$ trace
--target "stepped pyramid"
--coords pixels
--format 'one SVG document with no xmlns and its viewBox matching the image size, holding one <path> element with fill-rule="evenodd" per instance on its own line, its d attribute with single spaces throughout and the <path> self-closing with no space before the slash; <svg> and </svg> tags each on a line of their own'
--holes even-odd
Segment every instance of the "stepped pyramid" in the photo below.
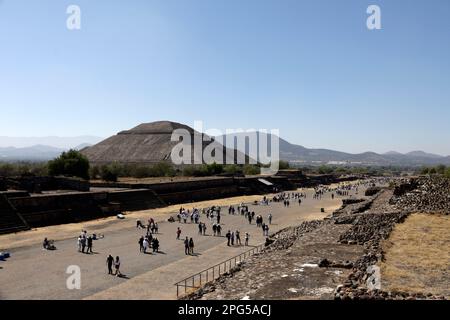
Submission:
<svg viewBox="0 0 450 320">
<path fill-rule="evenodd" d="M 179 142 L 171 141 L 172 132 L 176 129 L 186 129 L 193 137 L 195 130 L 186 125 L 169 121 L 157 121 L 159 122 L 145 123 L 141 124 L 129 130 L 123 131 L 93 146 L 86 148 L 81 151 L 93 164 L 106 164 L 114 162 L 129 164 L 155 164 L 161 162 L 172 163 L 170 155 L 172 150 Z M 212 142 L 210 141 L 203 141 L 202 150 Z M 192 147 L 191 152 L 191 159 L 194 159 L 194 151 Z M 234 150 L 234 159 L 236 159 L 238 151 Z M 223 147 L 224 156 L 227 148 Z"/>
</svg>

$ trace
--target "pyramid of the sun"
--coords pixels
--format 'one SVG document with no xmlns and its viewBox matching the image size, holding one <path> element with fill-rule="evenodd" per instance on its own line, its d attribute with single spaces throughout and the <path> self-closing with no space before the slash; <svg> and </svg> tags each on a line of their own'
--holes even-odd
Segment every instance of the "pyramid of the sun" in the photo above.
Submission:
<svg viewBox="0 0 450 320">
<path fill-rule="evenodd" d="M 194 129 L 179 123 L 167 121 L 157 121 L 159 122 L 145 123 L 141 124 L 134 128 L 119 133 L 106 139 L 95 145 L 81 151 L 93 164 L 106 164 L 114 162 L 132 164 L 153 164 L 163 162 L 172 163 L 171 156 L 172 149 L 180 142 L 176 141 L 171 141 L 173 131 L 177 129 L 185 129 L 190 133 L 193 141 Z M 202 150 L 209 145 L 212 141 L 203 141 Z M 194 157 L 194 148 L 192 147 L 190 153 L 192 164 Z M 223 148 L 224 155 L 227 154 L 226 149 Z M 236 150 L 234 153 L 233 159 L 236 159 Z M 224 159 L 228 158 L 225 155 Z"/>
</svg>

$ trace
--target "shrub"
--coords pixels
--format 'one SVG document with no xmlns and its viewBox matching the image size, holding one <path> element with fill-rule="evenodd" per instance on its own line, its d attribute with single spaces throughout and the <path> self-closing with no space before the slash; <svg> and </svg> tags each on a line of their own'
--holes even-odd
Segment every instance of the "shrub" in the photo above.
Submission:
<svg viewBox="0 0 450 320">
<path fill-rule="evenodd" d="M 88 180 L 89 178 L 89 170 L 90 166 L 89 164 L 89 160 L 78 151 L 74 150 L 70 150 L 63 153 L 57 158 L 48 162 L 48 170 L 49 174 L 53 176 L 60 175 L 76 177 L 82 178 Z"/>
</svg>

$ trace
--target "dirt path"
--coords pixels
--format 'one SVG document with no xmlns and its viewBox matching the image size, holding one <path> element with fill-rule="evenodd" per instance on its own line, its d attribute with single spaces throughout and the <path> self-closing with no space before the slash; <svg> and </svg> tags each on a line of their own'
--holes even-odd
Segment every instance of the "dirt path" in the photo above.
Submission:
<svg viewBox="0 0 450 320">
<path fill-rule="evenodd" d="M 244 250 L 240 247 L 227 248 L 225 238 L 209 236 L 199 236 L 197 225 L 172 223 L 166 222 L 168 216 L 177 212 L 179 205 L 166 208 L 131 213 L 124 221 L 111 218 L 77 224 L 50 227 L 1 237 L 1 247 L 8 247 L 12 257 L 1 263 L 0 276 L 0 299 L 46 299 L 121 298 L 125 299 L 142 298 L 175 298 L 174 282 L 213 264 L 227 259 Z M 308 191 L 308 198 L 300 205 L 292 203 L 290 208 L 285 208 L 281 203 L 275 203 L 268 206 L 250 206 L 250 210 L 262 215 L 266 218 L 269 212 L 273 214 L 273 223 L 270 228 L 270 232 L 275 232 L 287 226 L 296 225 L 307 219 L 321 219 L 340 206 L 341 202 L 339 198 L 324 197 L 321 201 L 312 199 L 312 191 Z M 160 218 L 160 232 L 157 236 L 160 241 L 162 253 L 147 255 L 139 253 L 137 240 L 144 232 L 135 228 L 135 219 L 148 219 L 149 216 Z M 240 230 L 242 234 L 250 232 L 250 245 L 255 245 L 263 241 L 262 231 L 253 224 L 249 225 L 242 216 L 229 215 L 224 207 L 222 216 L 223 230 Z M 94 242 L 94 254 L 90 255 L 78 253 L 76 247 L 76 238 L 83 227 L 90 233 L 105 234 L 105 238 Z M 122 270 L 128 278 L 119 278 L 108 276 L 105 271 L 105 259 L 108 254 L 121 256 Z M 81 270 L 82 290 L 68 290 L 66 286 L 67 275 L 66 270 L 69 265 L 78 265 Z M 186 208 L 234 204 L 261 199 L 261 196 L 231 198 L 185 205 Z M 182 229 L 182 237 L 186 236 L 193 237 L 199 256 L 185 257 L 183 242 L 175 239 L 175 231 L 179 225 Z M 41 242 L 44 235 L 56 240 L 57 251 L 42 251 Z M 321 207 L 327 208 L 324 213 L 319 212 Z M 207 223 L 206 218 L 202 216 L 202 221 Z M 211 233 L 210 224 L 207 233 Z M 150 291 L 154 293 L 143 294 Z"/>
</svg>

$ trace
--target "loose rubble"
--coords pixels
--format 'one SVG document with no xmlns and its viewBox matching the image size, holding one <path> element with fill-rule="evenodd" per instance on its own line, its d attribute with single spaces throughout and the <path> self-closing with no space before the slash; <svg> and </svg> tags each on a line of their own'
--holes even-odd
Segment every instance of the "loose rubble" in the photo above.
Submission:
<svg viewBox="0 0 450 320">
<path fill-rule="evenodd" d="M 394 191 L 394 196 L 390 202 L 395 207 L 404 211 L 431 212 L 449 214 L 450 212 L 450 180 L 444 177 L 434 176 L 426 176 L 413 179 L 398 185 Z"/>
<path fill-rule="evenodd" d="M 338 277 L 341 281 L 334 290 L 323 284 L 316 284 L 315 291 L 310 287 L 309 293 L 327 298 L 331 289 L 331 298 L 337 300 L 435 300 L 447 298 L 427 293 L 414 293 L 399 291 L 388 292 L 377 289 L 372 290 L 368 283 L 373 275 L 369 267 L 379 264 L 384 258 L 381 243 L 388 238 L 397 223 L 402 223 L 413 212 L 450 212 L 450 183 L 447 179 L 435 177 L 422 177 L 417 179 L 399 181 L 394 190 L 374 188 L 367 194 L 370 198 L 346 200 L 341 208 L 324 220 L 305 222 L 297 227 L 290 227 L 279 232 L 271 238 L 272 243 L 258 255 L 253 256 L 216 280 L 183 299 L 189 299 L 214 298 L 232 298 L 240 299 L 244 296 L 251 300 L 255 296 L 263 299 L 273 297 L 270 292 L 285 288 L 284 297 L 296 299 L 308 295 L 297 279 L 301 277 L 302 281 L 307 281 L 306 273 L 315 274 L 319 273 Z M 300 261 L 304 256 L 295 264 L 296 254 L 308 247 L 313 251 L 310 261 Z M 316 233 L 323 238 L 323 243 L 312 241 L 311 235 Z M 243 280 L 248 278 L 250 274 L 254 276 L 244 289 Z M 280 267 L 277 273 L 274 268 L 268 269 L 271 261 Z M 341 259 L 346 251 L 353 253 L 347 257 L 355 257 L 355 259 Z M 337 235 L 335 245 L 328 233 Z M 267 269 L 269 273 L 267 277 L 262 275 Z M 246 291 L 238 294 L 239 289 Z M 354 247 L 355 251 L 347 251 Z M 317 255 L 323 257 L 316 260 Z M 317 279 L 313 276 L 309 281 Z M 230 287 L 232 279 L 234 284 Z"/>
</svg>

